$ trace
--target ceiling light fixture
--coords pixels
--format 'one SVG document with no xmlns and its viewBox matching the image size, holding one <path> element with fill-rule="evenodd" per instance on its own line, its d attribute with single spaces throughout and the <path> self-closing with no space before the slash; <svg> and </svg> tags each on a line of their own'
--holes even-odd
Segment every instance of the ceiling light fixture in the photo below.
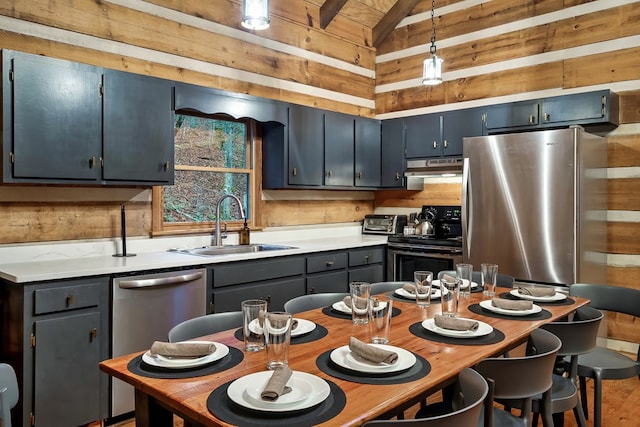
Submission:
<svg viewBox="0 0 640 427">
<path fill-rule="evenodd" d="M 430 51 L 431 57 L 424 60 L 423 65 L 423 71 L 422 84 L 427 85 L 437 85 L 442 83 L 442 65 L 443 59 L 437 57 L 436 52 L 436 44 L 435 46 L 436 38 L 434 13 L 435 5 L 435 0 L 432 0 L 431 18 L 432 26 L 432 31 Z"/>
<path fill-rule="evenodd" d="M 246 28 L 254 30 L 261 30 L 266 29 L 270 26 L 269 11 L 269 0 L 243 0 L 242 13 L 242 20 L 241 25 Z"/>
</svg>

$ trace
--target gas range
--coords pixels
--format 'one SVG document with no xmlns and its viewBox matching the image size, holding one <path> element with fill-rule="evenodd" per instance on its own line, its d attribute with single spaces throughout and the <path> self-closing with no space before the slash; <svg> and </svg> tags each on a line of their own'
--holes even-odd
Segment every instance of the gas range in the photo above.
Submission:
<svg viewBox="0 0 640 427">
<path fill-rule="evenodd" d="M 433 236 L 409 235 L 396 234 L 388 236 L 388 244 L 407 244 L 429 246 L 440 246 L 458 248 L 462 247 L 462 238 L 461 236 L 445 238 L 437 238 Z"/>
</svg>

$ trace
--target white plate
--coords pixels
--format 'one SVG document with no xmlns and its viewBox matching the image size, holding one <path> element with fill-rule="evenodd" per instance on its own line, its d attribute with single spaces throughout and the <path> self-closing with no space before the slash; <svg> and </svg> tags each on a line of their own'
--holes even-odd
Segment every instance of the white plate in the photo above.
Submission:
<svg viewBox="0 0 640 427">
<path fill-rule="evenodd" d="M 542 311 L 541 307 L 535 304 L 533 304 L 531 309 L 527 310 L 514 310 L 504 309 L 499 307 L 493 306 L 491 300 L 484 300 L 478 304 L 483 308 L 493 312 L 505 315 L 518 316 L 524 316 L 538 313 Z"/>
<path fill-rule="evenodd" d="M 330 392 L 329 384 L 321 378 L 304 372 L 294 371 L 287 384 L 293 390 L 279 397 L 276 401 L 266 401 L 261 399 L 261 393 L 273 373 L 272 371 L 262 371 L 241 377 L 230 384 L 227 390 L 228 397 L 236 403 L 246 408 L 262 411 L 278 412 L 299 410 L 309 408 L 322 402 L 329 396 Z"/>
<path fill-rule="evenodd" d="M 529 295 L 520 294 L 517 288 L 510 291 L 511 296 L 512 295 L 523 299 L 540 302 L 561 301 L 566 299 L 566 295 L 560 292 L 556 292 L 553 296 L 538 297 Z"/>
<path fill-rule="evenodd" d="M 409 292 L 402 288 L 401 288 L 394 290 L 395 294 L 396 294 L 402 297 L 410 299 L 415 299 L 415 294 L 413 294 Z M 441 297 L 441 290 L 438 288 L 432 288 L 431 291 L 431 298 L 432 298 L 436 299 Z M 448 291 L 445 290 L 445 295 Z"/>
<path fill-rule="evenodd" d="M 426 329 L 437 334 L 449 337 L 460 338 L 474 338 L 487 335 L 493 331 L 493 327 L 486 323 L 472 319 L 466 319 L 476 321 L 479 323 L 479 328 L 475 331 L 459 331 L 441 328 L 435 325 L 434 319 L 432 317 L 431 319 L 427 319 L 422 322 L 422 326 Z"/>
<path fill-rule="evenodd" d="M 296 328 L 291 331 L 291 337 L 295 337 L 303 335 L 308 333 L 312 331 L 316 328 L 316 324 L 313 322 L 305 319 L 295 318 L 298 323 Z"/>
<path fill-rule="evenodd" d="M 460 287 L 462 289 L 464 289 L 468 287 L 468 285 L 469 281 L 467 279 L 463 279 L 462 283 Z M 432 285 L 438 287 L 440 287 L 440 281 L 437 279 L 432 281 Z M 473 281 L 471 287 L 474 289 L 478 287 L 479 286 L 478 283 L 474 282 Z"/>
<path fill-rule="evenodd" d="M 158 355 L 154 357 L 151 356 L 149 350 L 142 355 L 142 360 L 146 363 L 153 366 L 165 368 L 180 369 L 192 368 L 208 364 L 225 357 L 229 352 L 229 348 L 224 344 L 215 342 L 216 349 L 212 354 L 197 358 L 174 358 Z M 201 343 L 212 343 L 209 341 L 186 341 L 184 342 Z"/>
<path fill-rule="evenodd" d="M 407 350 L 389 345 L 377 344 L 368 344 L 390 351 L 395 351 L 398 355 L 398 359 L 395 364 L 377 363 L 368 361 L 357 356 L 351 352 L 348 345 L 343 346 L 335 349 L 329 354 L 332 361 L 342 367 L 360 372 L 369 373 L 390 373 L 405 370 L 411 368 L 416 362 L 416 358 L 414 354 Z"/>
<path fill-rule="evenodd" d="M 332 308 L 336 310 L 347 314 L 351 314 L 351 308 L 348 306 L 342 301 L 337 301 L 339 302 L 335 302 L 332 306 Z"/>
</svg>

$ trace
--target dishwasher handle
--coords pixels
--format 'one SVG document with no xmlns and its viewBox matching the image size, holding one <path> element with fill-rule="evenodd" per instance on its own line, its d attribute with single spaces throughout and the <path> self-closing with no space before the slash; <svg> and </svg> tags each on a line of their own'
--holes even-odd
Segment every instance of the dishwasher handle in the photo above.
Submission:
<svg viewBox="0 0 640 427">
<path fill-rule="evenodd" d="M 143 279 L 121 280 L 118 285 L 122 289 L 136 289 L 170 285 L 186 283 L 203 278 L 203 271 L 199 271 L 193 273 L 155 278 Z"/>
</svg>

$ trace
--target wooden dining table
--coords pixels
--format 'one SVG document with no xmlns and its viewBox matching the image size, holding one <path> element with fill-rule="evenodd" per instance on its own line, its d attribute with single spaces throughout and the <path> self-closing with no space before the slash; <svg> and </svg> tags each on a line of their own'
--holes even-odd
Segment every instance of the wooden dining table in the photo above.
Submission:
<svg viewBox="0 0 640 427">
<path fill-rule="evenodd" d="M 470 297 L 460 297 L 458 317 L 478 320 L 494 327 L 491 339 L 439 337 L 424 329 L 420 323 L 441 313 L 441 305 L 435 299 L 428 308 L 418 307 L 415 302 L 397 297 L 392 292 L 394 313 L 391 323 L 390 345 L 412 352 L 421 363 L 421 369 L 413 375 L 386 376 L 364 375 L 360 378 L 341 371 L 327 361 L 332 350 L 347 345 L 351 336 L 368 342 L 370 333 L 368 325 L 354 325 L 350 318 L 328 306 L 296 314 L 294 318 L 307 319 L 316 323 L 318 339 L 298 343 L 294 338 L 290 347 L 289 366 L 292 370 L 312 374 L 329 382 L 337 396 L 329 420 L 319 417 L 299 425 L 358 426 L 369 420 L 392 417 L 454 381 L 463 368 L 473 366 L 483 359 L 504 354 L 525 342 L 530 332 L 545 323 L 564 318 L 577 308 L 588 303 L 585 299 L 572 296 L 563 301 L 550 303 L 538 303 L 542 309 L 539 314 L 527 316 L 506 316 L 487 311 L 478 304 L 488 298 L 480 292 L 473 292 Z M 235 366 L 207 375 L 178 378 L 164 378 L 160 375 L 146 375 L 132 368 L 144 352 L 140 352 L 103 361 L 99 366 L 102 371 L 135 387 L 135 411 L 136 427 L 173 427 L 173 413 L 182 417 L 188 426 L 225 426 L 241 424 L 231 413 L 237 412 L 232 405 L 217 414 L 214 406 L 229 399 L 223 391 L 233 381 L 250 374 L 266 370 L 266 351 L 246 353 L 239 329 L 234 329 L 198 338 L 224 344 L 236 355 Z M 295 420 L 287 423 L 286 414 L 279 413 L 277 418 L 257 415 L 256 425 L 295 425 Z M 496 296 L 512 299 L 511 289 L 498 288 Z"/>
</svg>

